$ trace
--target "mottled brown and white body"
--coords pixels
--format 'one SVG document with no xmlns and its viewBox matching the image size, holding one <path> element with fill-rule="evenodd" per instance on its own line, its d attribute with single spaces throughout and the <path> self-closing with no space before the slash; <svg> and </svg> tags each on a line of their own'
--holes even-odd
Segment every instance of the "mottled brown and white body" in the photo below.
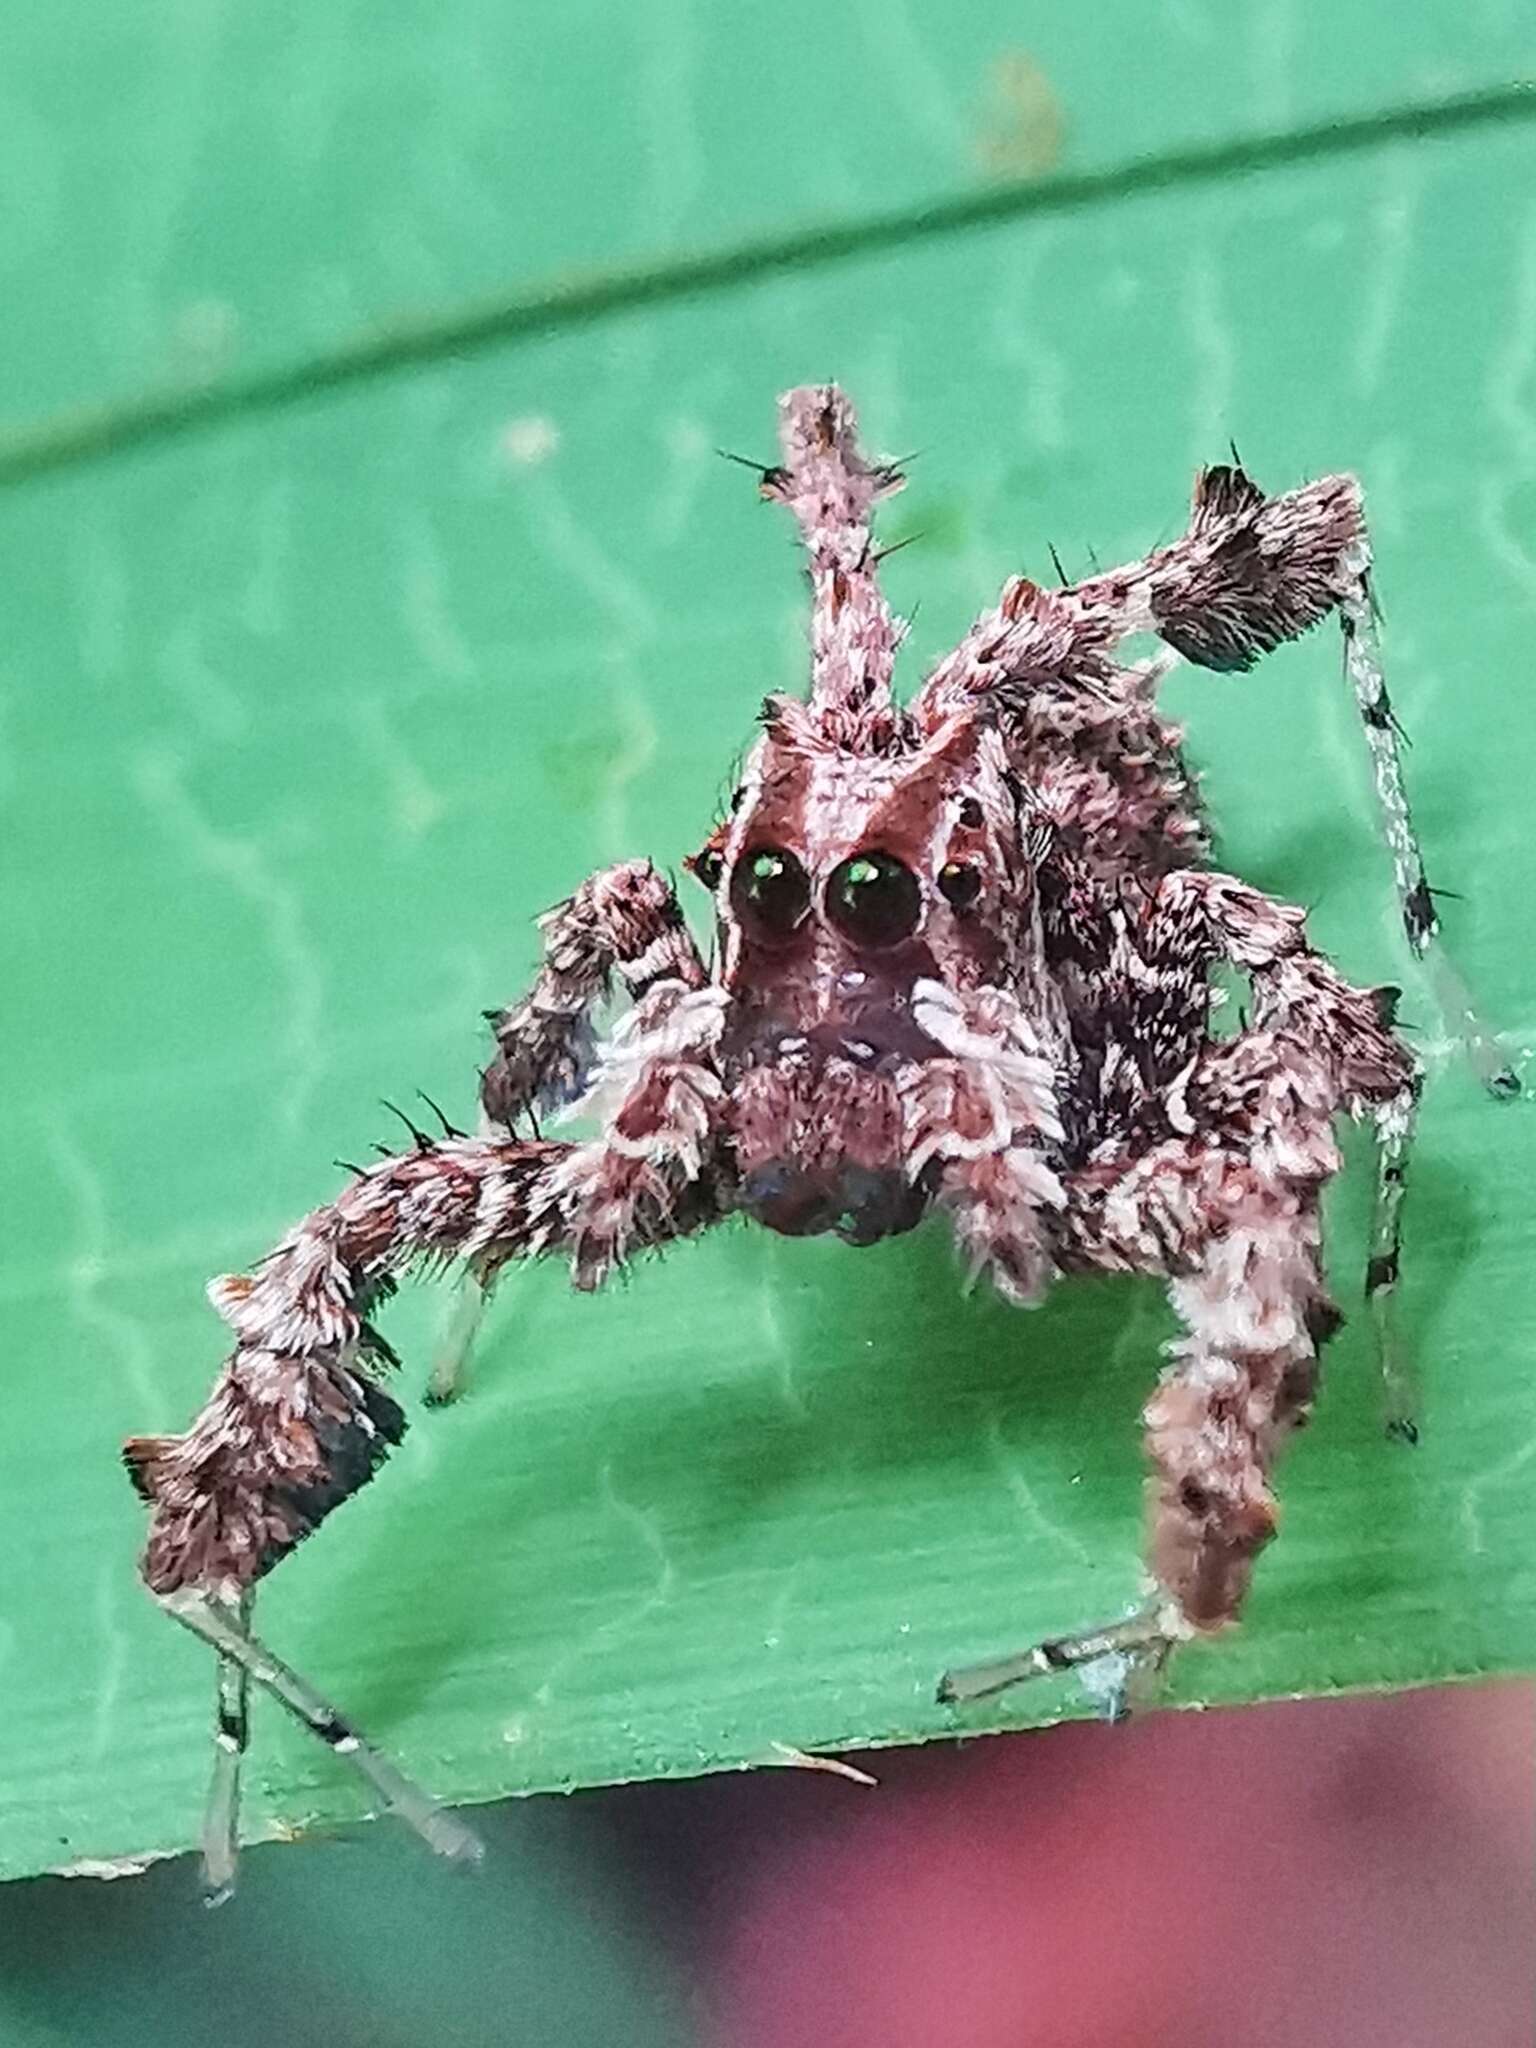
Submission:
<svg viewBox="0 0 1536 2048">
<path fill-rule="evenodd" d="M 1167 660 L 1121 664 L 1118 643 L 1145 632 L 1200 666 L 1236 670 L 1336 610 L 1370 740 L 1410 943 L 1439 958 L 1374 646 L 1359 487 L 1338 476 L 1268 500 L 1235 465 L 1202 473 L 1185 537 L 1127 568 L 1052 592 L 1019 577 L 903 707 L 891 690 L 900 632 L 878 588 L 872 510 L 902 479 L 860 453 L 848 400 L 831 386 L 792 392 L 781 404 L 782 459 L 761 486 L 796 517 L 809 557 L 813 593 L 810 695 L 769 699 L 730 811 L 687 864 L 714 897 L 716 949 L 706 966 L 666 881 L 645 861 L 603 871 L 545 919 L 545 964 L 525 1000 L 496 1015 L 479 1136 L 421 1134 L 303 1221 L 255 1272 L 210 1290 L 236 1344 L 207 1405 L 184 1436 L 134 1440 L 127 1461 L 152 1513 L 144 1576 L 158 1599 L 220 1651 L 220 1758 L 206 1842 L 212 1884 L 230 1882 L 247 1677 L 255 1677 L 358 1766 L 440 1849 L 471 1854 L 474 1842 L 248 1633 L 250 1591 L 259 1577 L 375 1471 L 405 1423 L 379 1378 L 391 1359 L 373 1312 L 412 1265 L 459 1263 L 485 1288 L 509 1259 L 556 1253 L 589 1288 L 634 1253 L 742 1214 L 786 1235 L 833 1231 L 857 1246 L 945 1213 L 969 1268 L 1026 1305 L 1060 1276 L 1097 1268 L 1162 1273 L 1185 1329 L 1147 1409 L 1151 1601 L 1145 1612 L 944 1682 L 955 1699 L 1116 1650 L 1148 1653 L 1237 1617 L 1256 1555 L 1275 1530 L 1274 1458 L 1313 1400 L 1319 1347 L 1337 1320 L 1320 1268 L 1319 1196 L 1340 1162 L 1332 1127 L 1339 1111 L 1376 1118 L 1384 1160 L 1370 1286 L 1393 1393 L 1402 1380 L 1387 1322 L 1417 1071 L 1391 1029 L 1392 991 L 1355 989 L 1308 942 L 1302 913 L 1212 869 L 1194 793 L 1155 697 Z M 1234 1037 L 1213 1034 L 1214 973 L 1230 966 L 1251 983 L 1250 1015 Z M 581 1098 L 599 1121 L 588 1143 L 544 1139 L 531 1119 Z M 617 977 L 633 1004 L 605 1044 L 594 1042 L 592 1014 Z M 1485 1034 L 1469 1030 L 1491 1086 L 1506 1087 Z"/>
</svg>

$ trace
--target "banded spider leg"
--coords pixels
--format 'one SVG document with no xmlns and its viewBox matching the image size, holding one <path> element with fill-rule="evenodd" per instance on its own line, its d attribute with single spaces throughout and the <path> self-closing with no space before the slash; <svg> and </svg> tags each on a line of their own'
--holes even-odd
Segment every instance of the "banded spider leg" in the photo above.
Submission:
<svg viewBox="0 0 1536 2048">
<path fill-rule="evenodd" d="M 721 1091 L 713 1060 L 723 1017 L 720 991 L 659 979 L 615 1031 L 597 1070 L 610 1112 L 603 1136 L 584 1146 L 538 1140 L 419 1137 L 415 1150 L 381 1161 L 297 1226 L 251 1276 L 226 1276 L 209 1290 L 237 1343 L 205 1407 L 184 1436 L 133 1439 L 124 1452 L 134 1481 L 153 1509 L 144 1565 L 146 1584 L 168 1613 L 218 1651 L 218 1752 L 203 1835 L 209 1899 L 225 1897 L 233 1884 L 248 1685 L 260 1686 L 358 1770 L 384 1802 L 443 1854 L 472 1856 L 473 1834 L 381 1756 L 336 1708 L 253 1635 L 248 1619 L 254 1583 L 374 1472 L 405 1431 L 405 1415 L 373 1375 L 392 1356 L 368 1319 L 370 1307 L 414 1261 L 459 1262 L 489 1278 L 510 1258 L 565 1253 L 578 1286 L 594 1288 L 637 1246 L 668 1240 L 714 1220 L 706 1157 Z"/>
<path fill-rule="evenodd" d="M 1147 953 L 1159 957 L 1157 928 L 1200 935 L 1207 957 L 1231 960 L 1247 973 L 1254 989 L 1255 1021 L 1234 1039 L 1211 1044 L 1150 1121 L 1177 1134 L 1068 1175 L 1061 1261 L 1066 1268 L 1161 1272 L 1186 1332 L 1145 1413 L 1149 1458 L 1149 1563 L 1157 1594 L 1133 1616 L 1040 1643 L 1014 1656 L 945 1674 L 939 1696 L 959 1702 L 1111 1655 L 1156 1668 L 1175 1643 L 1237 1619 L 1257 1554 L 1274 1533 L 1278 1513 L 1268 1479 L 1280 1446 L 1311 1410 L 1320 1348 L 1340 1322 L 1321 1275 L 1319 1204 L 1322 1188 L 1342 1163 L 1331 1125 L 1336 1113 L 1400 1115 L 1417 1082 L 1413 1063 L 1386 1024 L 1380 992 L 1354 988 L 1306 944 L 1302 914 L 1220 874 L 1185 870 L 1165 877 L 1148 915 Z M 1395 1241 L 1396 1201 L 1384 1206 L 1381 1226 Z"/>
</svg>

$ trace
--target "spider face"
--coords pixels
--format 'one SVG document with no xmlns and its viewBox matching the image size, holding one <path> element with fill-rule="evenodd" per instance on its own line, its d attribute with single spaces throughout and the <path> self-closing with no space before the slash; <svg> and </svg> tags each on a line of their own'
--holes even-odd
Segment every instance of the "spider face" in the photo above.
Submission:
<svg viewBox="0 0 1536 2048">
<path fill-rule="evenodd" d="M 734 811 L 692 864 L 716 898 L 723 982 L 733 1001 L 724 1057 L 733 1099 L 739 1206 L 770 1228 L 793 1236 L 829 1231 L 860 1245 L 913 1226 L 931 1199 L 932 1179 L 905 1170 L 903 1092 L 914 1070 L 944 1054 L 915 1015 L 914 991 L 935 981 L 963 991 L 993 981 L 1018 941 L 1018 902 L 1029 899 L 1016 798 L 976 727 L 931 741 L 902 726 L 879 753 L 822 747 L 777 704 L 750 759 Z"/>
</svg>

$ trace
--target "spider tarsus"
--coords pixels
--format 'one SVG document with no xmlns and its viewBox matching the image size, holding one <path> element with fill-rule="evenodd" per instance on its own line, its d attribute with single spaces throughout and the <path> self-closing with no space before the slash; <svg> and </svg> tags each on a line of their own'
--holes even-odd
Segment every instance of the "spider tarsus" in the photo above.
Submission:
<svg viewBox="0 0 1536 2048">
<path fill-rule="evenodd" d="M 1124 1718 L 1132 1681 L 1138 1669 L 1151 1678 L 1161 1673 L 1173 1648 L 1190 1633 L 1169 1600 L 1160 1600 L 1116 1622 L 1068 1635 L 1044 1639 L 1024 1651 L 944 1672 L 937 1686 L 939 1703 L 959 1705 L 994 1696 L 1038 1677 L 1055 1676 L 1109 1659 L 1123 1659 L 1130 1668 L 1108 1688 L 1107 1698 L 1120 1701 L 1110 1718 Z"/>
<path fill-rule="evenodd" d="M 437 1853 L 463 1863 L 479 1861 L 484 1849 L 474 1832 L 398 1769 L 296 1671 L 277 1657 L 249 1629 L 249 1595 L 236 1605 L 186 1585 L 159 1598 L 163 1610 L 219 1652 L 221 1680 L 237 1666 L 243 1683 L 254 1682 L 279 1702 L 337 1755 L 348 1760 L 392 1813 L 408 1825 Z M 237 1785 L 233 1772 L 221 1779 L 222 1761 L 215 1766 L 214 1793 L 205 1822 L 205 1854 L 210 1892 L 233 1883 L 236 1856 L 232 1806 L 223 1809 L 217 1801 L 222 1784 Z M 238 1750 L 227 1752 L 238 1761 Z"/>
<path fill-rule="evenodd" d="M 1365 1280 L 1365 1290 L 1368 1296 L 1396 1285 L 1399 1275 L 1399 1255 L 1395 1248 L 1385 1253 L 1373 1254 L 1368 1262 Z"/>
</svg>

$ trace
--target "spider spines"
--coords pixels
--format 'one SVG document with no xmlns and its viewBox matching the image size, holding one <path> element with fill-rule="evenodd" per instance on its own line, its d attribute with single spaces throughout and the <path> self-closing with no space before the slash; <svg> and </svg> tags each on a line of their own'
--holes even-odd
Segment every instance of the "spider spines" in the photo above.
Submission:
<svg viewBox="0 0 1536 2048">
<path fill-rule="evenodd" d="M 416 1092 L 419 1097 L 437 1118 L 441 1127 L 441 1137 L 451 1140 L 463 1140 L 469 1134 L 452 1124 L 435 1100 L 424 1090 L 418 1088 Z"/>
<path fill-rule="evenodd" d="M 773 467 L 725 448 L 716 446 L 714 452 L 718 457 L 732 464 L 744 467 L 752 471 L 765 481 L 776 473 Z"/>
<path fill-rule="evenodd" d="M 436 1142 L 430 1134 L 415 1123 L 408 1114 L 391 1101 L 381 1098 L 380 1105 L 401 1122 L 410 1136 L 417 1152 L 429 1153 L 435 1149 Z"/>
</svg>

